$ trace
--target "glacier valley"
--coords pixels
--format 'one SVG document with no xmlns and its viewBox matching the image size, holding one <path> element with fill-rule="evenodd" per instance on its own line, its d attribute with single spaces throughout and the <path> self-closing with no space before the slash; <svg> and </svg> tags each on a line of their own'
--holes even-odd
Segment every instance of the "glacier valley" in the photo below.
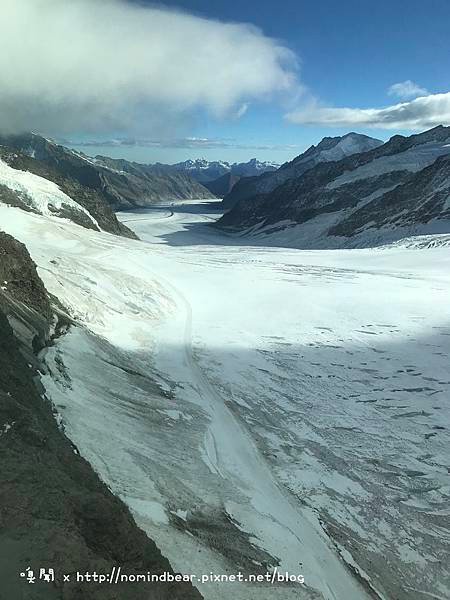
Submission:
<svg viewBox="0 0 450 600">
<path fill-rule="evenodd" d="M 296 598 L 336 600 L 446 598 L 450 593 L 448 518 L 450 491 L 448 452 L 450 440 L 450 235 L 421 236 L 374 249 L 303 250 L 274 247 L 227 234 L 209 226 L 219 215 L 216 203 L 201 200 L 118 214 L 119 219 L 139 236 L 139 241 L 81 227 L 49 214 L 38 215 L 0 204 L 1 227 L 26 245 L 49 292 L 58 298 L 74 324 L 46 353 L 43 382 L 68 436 L 105 482 L 130 507 L 138 524 L 151 536 L 176 569 L 184 573 L 263 573 L 274 568 L 305 576 L 305 584 L 205 583 L 198 586 L 206 600 L 288 600 Z"/>
</svg>

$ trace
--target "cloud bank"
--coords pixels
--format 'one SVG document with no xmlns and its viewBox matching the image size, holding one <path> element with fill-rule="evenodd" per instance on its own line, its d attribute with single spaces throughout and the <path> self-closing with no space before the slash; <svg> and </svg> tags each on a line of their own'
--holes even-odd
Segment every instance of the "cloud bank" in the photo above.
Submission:
<svg viewBox="0 0 450 600">
<path fill-rule="evenodd" d="M 402 82 L 396 83 L 390 86 L 388 90 L 388 95 L 407 100 L 421 96 L 425 96 L 429 94 L 427 90 L 410 80 L 407 80 Z"/>
<path fill-rule="evenodd" d="M 414 99 L 414 100 L 379 109 L 373 108 L 362 109 L 358 108 L 345 108 L 321 107 L 316 105 L 300 110 L 294 111 L 286 115 L 286 119 L 292 123 L 308 125 L 316 125 L 334 127 L 359 127 L 389 129 L 401 129 L 418 130 L 430 128 L 441 124 L 450 126 L 450 92 L 430 95 Z"/>
<path fill-rule="evenodd" d="M 203 109 L 216 116 L 243 114 L 249 101 L 294 89 L 297 85 L 295 56 L 288 49 L 250 25 L 224 23 L 158 7 L 147 7 L 122 0 L 1 0 L 0 59 L 0 130 L 13 132 L 31 129 L 54 133 L 114 131 L 148 131 L 159 133 L 196 110 Z"/>
<path fill-rule="evenodd" d="M 80 148 L 99 147 L 109 148 L 126 147 L 153 148 L 200 149 L 198 150 L 219 149 L 270 150 L 293 150 L 302 147 L 296 144 L 259 144 L 243 143 L 231 138 L 211 138 L 188 137 L 184 138 L 164 139 L 163 140 L 153 139 L 145 139 L 125 138 L 102 140 L 90 140 L 78 141 L 63 139 L 57 139 L 58 143 Z"/>
</svg>

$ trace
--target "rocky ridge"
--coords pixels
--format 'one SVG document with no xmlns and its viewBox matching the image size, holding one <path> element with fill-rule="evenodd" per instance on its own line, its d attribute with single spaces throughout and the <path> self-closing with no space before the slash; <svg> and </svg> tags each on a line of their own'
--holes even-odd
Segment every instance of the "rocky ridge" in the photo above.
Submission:
<svg viewBox="0 0 450 600">
<path fill-rule="evenodd" d="M 355 154 L 338 161 L 323 162 L 265 194 L 261 193 L 240 201 L 218 221 L 218 226 L 235 232 L 251 228 L 253 232 L 277 233 L 277 239 L 283 244 L 282 232 L 286 232 L 285 241 L 296 247 L 341 247 L 376 244 L 420 233 L 444 233 L 449 231 L 449 193 L 450 127 L 439 126 L 427 132 L 406 137 L 396 135 L 385 144 L 367 152 Z"/>
<path fill-rule="evenodd" d="M 288 180 L 298 177 L 318 164 L 342 159 L 353 154 L 367 151 L 379 147 L 383 143 L 379 140 L 353 132 L 341 137 L 326 137 L 316 146 L 312 146 L 303 153 L 289 162 L 284 164 L 277 170 L 254 177 L 246 177 L 240 180 L 223 200 L 224 209 L 230 209 L 238 202 L 261 193 L 268 194 Z"/>
</svg>

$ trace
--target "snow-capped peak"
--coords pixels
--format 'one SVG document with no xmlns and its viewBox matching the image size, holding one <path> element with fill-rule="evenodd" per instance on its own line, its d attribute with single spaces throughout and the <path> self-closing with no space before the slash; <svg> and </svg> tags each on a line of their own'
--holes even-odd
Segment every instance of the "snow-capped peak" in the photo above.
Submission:
<svg viewBox="0 0 450 600">
<path fill-rule="evenodd" d="M 195 169 L 205 170 L 214 167 L 222 167 L 227 170 L 231 169 L 229 163 L 222 161 L 209 161 L 203 158 L 199 159 L 194 159 L 196 160 L 189 159 L 183 162 L 175 164 L 174 166 L 182 169 L 191 170 L 197 170 Z"/>
<path fill-rule="evenodd" d="M 255 170 L 264 171 L 270 168 L 275 168 L 275 169 L 279 168 L 280 164 L 270 161 L 261 161 L 256 158 L 252 158 L 246 163 L 235 163 L 231 166 L 245 165 L 244 164 L 255 169 Z"/>
</svg>

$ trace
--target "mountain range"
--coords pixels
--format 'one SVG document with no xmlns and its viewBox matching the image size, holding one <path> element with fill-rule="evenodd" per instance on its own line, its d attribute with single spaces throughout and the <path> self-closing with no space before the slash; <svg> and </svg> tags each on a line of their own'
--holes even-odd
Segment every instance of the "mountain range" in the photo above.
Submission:
<svg viewBox="0 0 450 600">
<path fill-rule="evenodd" d="M 211 192 L 214 196 L 223 197 L 229 193 L 242 177 L 250 177 L 272 172 L 278 169 L 280 165 L 274 162 L 262 161 L 253 158 L 246 162 L 236 163 L 231 163 L 223 161 L 208 161 L 204 159 L 188 160 L 171 165 L 167 165 L 160 163 L 156 163 L 153 167 L 162 169 L 166 172 L 172 172 L 183 173 L 199 182 Z"/>
<path fill-rule="evenodd" d="M 309 247 L 347 247 L 377 245 L 412 235 L 450 231 L 450 127 L 438 126 L 428 131 L 406 137 L 397 134 L 384 144 L 377 140 L 351 134 L 342 138 L 326 138 L 318 145 L 271 174 L 241 180 L 223 200 L 224 208 L 230 208 L 216 225 L 228 231 L 246 232 L 252 235 L 269 235 L 274 244 L 304 248 Z M 343 148 L 347 154 L 342 157 Z"/>
<path fill-rule="evenodd" d="M 386 142 L 351 132 L 341 137 L 327 138 L 276 170 L 274 163 L 262 163 L 254 159 L 246 163 L 209 162 L 204 160 L 188 161 L 174 165 L 147 165 L 101 156 L 91 158 L 34 134 L 0 137 L 0 202 L 35 212 L 68 218 L 85 227 L 131 237 L 136 235 L 116 218 L 115 210 L 147 207 L 161 202 L 222 196 L 225 213 L 215 226 L 230 232 L 246 232 L 277 244 L 298 247 L 342 247 L 377 245 L 416 233 L 447 232 L 450 206 L 449 195 L 450 127 L 439 126 L 423 133 L 407 137 L 396 135 Z M 221 171 L 220 177 L 201 184 L 197 179 L 213 177 Z M 243 176 L 254 171 L 259 171 L 261 175 Z"/>
<path fill-rule="evenodd" d="M 273 171 L 278 165 L 253 159 L 245 163 L 229 163 L 220 161 L 190 160 L 173 165 L 157 164 L 143 164 L 99 155 L 94 158 L 56 143 L 42 136 L 32 133 L 0 137 L 0 201 L 34 211 L 56 214 L 63 217 L 67 217 L 84 226 L 130 237 L 135 235 L 115 217 L 115 211 L 147 207 L 155 204 L 190 199 L 206 199 L 225 196 L 242 177 Z M 53 200 L 44 207 L 42 203 L 43 194 L 39 194 L 39 207 L 33 200 L 36 185 Z"/>
<path fill-rule="evenodd" d="M 281 165 L 271 162 L 263 162 L 253 158 L 246 162 L 236 163 L 231 163 L 223 161 L 208 161 L 204 159 L 188 160 L 170 165 L 165 165 L 158 163 L 154 166 L 159 166 L 165 169 L 187 173 L 196 180 L 202 183 L 213 181 L 226 174 L 230 173 L 233 175 L 241 177 L 248 177 L 261 174 L 261 173 L 274 171 Z"/>
<path fill-rule="evenodd" d="M 114 210 L 120 210 L 147 207 L 159 202 L 211 197 L 211 192 L 186 174 L 177 172 L 167 172 L 157 167 L 105 157 L 91 158 L 33 133 L 12 136 L 0 136 L 0 201 L 37 211 L 45 210 L 63 216 L 69 216 L 78 223 L 95 229 L 99 227 L 112 233 L 133 236 L 131 232 L 117 220 Z M 41 194 L 39 207 L 33 200 L 33 189 L 36 185 L 45 187 L 52 200 L 43 207 Z"/>
<path fill-rule="evenodd" d="M 186 196 L 203 187 L 186 174 L 105 157 L 90 158 L 32 134 L 0 139 L 0 438 L 1 552 L 13 565 L 1 582 L 8 598 L 21 597 L 24 583 L 17 575 L 23 564 L 38 565 L 46 556 L 57 572 L 73 572 L 75 556 L 79 570 L 109 573 L 120 564 L 126 572 L 174 573 L 172 566 L 191 572 L 191 555 L 217 560 L 218 569 L 261 569 L 286 560 L 311 560 L 301 537 L 316 508 L 322 520 L 308 534 L 319 549 L 310 564 L 336 564 L 340 570 L 332 583 L 344 581 L 340 598 L 359 598 L 360 589 L 375 590 L 369 597 L 402 597 L 405 579 L 420 589 L 445 590 L 448 573 L 436 556 L 448 556 L 448 546 L 436 527 L 436 505 L 445 502 L 445 487 L 438 486 L 448 465 L 441 463 L 446 373 L 449 334 L 442 308 L 448 306 L 447 248 L 423 252 L 416 248 L 450 244 L 450 235 L 421 236 L 415 249 L 390 247 L 385 250 L 314 252 L 273 251 L 273 246 L 324 248 L 377 246 L 416 234 L 450 231 L 450 127 L 438 127 L 423 133 L 382 142 L 357 134 L 325 139 L 276 171 L 242 179 L 224 200 L 229 209 L 213 228 L 210 204 L 181 207 L 131 219 L 143 242 L 116 218 L 115 209 L 152 205 L 164 193 Z M 201 600 L 202 594 L 190 584 L 117 583 L 113 589 L 128 600 Z M 91 584 L 86 597 L 75 582 L 63 590 L 67 598 L 111 599 L 109 586 Z M 404 543 L 421 527 L 432 534 L 418 539 L 416 561 L 404 557 Z M 352 562 L 369 575 L 362 589 L 343 558 L 347 549 Z M 60 589 L 37 585 L 32 598 L 60 600 Z M 434 491 L 432 501 L 424 503 L 419 478 Z M 403 470 L 392 490 L 393 454 Z M 427 323 L 435 332 L 432 337 L 416 336 L 411 322 L 423 331 Z M 228 349 L 244 335 L 245 351 Z M 274 317 L 274 308 L 282 297 L 286 307 Z M 247 510 L 249 488 L 258 500 Z M 406 419 L 400 447 L 395 434 Z M 252 531 L 266 536 L 257 548 Z M 283 584 L 275 596 L 285 599 L 287 587 Z M 291 466 L 304 460 L 297 477 Z M 179 541 L 187 562 L 179 563 Z M 340 451 L 324 456 L 323 447 Z M 367 460 L 358 459 L 363 444 Z M 424 442 L 430 451 L 422 462 Z M 228 171 L 221 178 L 240 177 Z M 365 523 L 380 523 L 364 531 Z M 255 414 L 259 420 L 255 439 Z"/>
<path fill-rule="evenodd" d="M 326 137 L 316 146 L 312 146 L 303 153 L 270 173 L 263 174 L 259 177 L 247 177 L 234 187 L 232 193 L 228 194 L 224 201 L 224 208 L 230 208 L 241 199 L 250 197 L 258 193 L 269 193 L 286 181 L 299 176 L 319 163 L 339 160 L 356 153 L 367 151 L 382 145 L 382 141 L 363 135 L 352 132 L 341 137 Z"/>
</svg>

